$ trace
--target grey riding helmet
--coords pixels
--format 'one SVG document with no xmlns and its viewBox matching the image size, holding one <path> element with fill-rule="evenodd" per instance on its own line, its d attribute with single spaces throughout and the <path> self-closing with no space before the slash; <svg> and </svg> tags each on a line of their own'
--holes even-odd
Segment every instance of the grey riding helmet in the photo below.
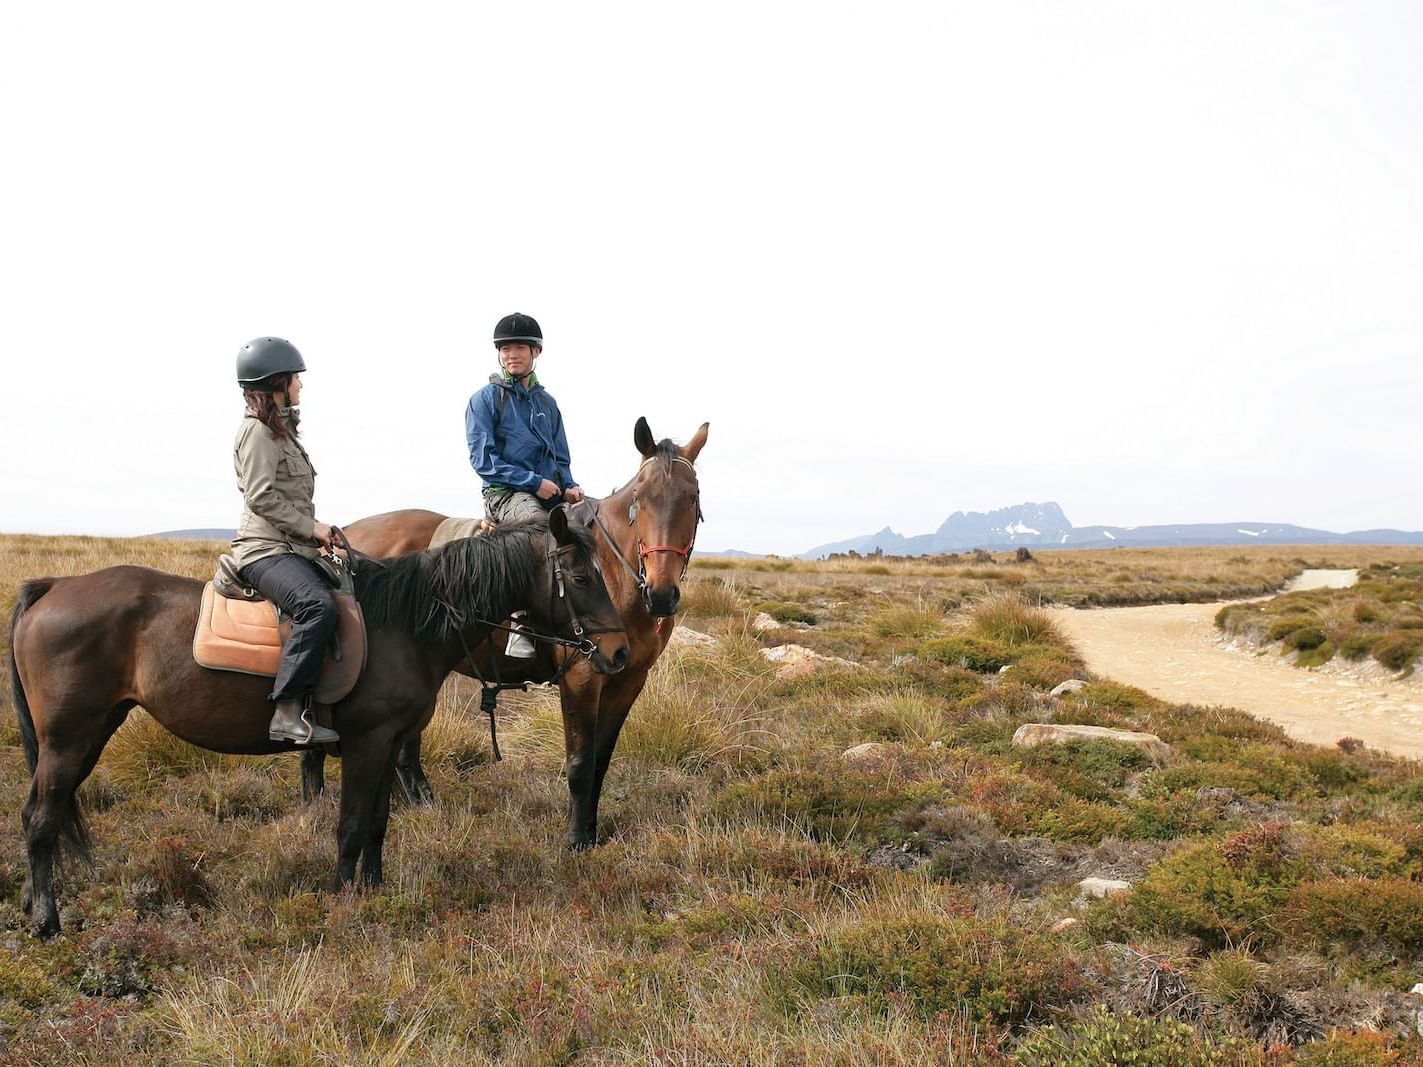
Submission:
<svg viewBox="0 0 1423 1067">
<path fill-rule="evenodd" d="M 543 347 L 543 336 L 537 321 L 531 316 L 516 312 L 501 319 L 495 327 L 493 341 L 496 348 L 507 343 L 526 343 Z"/>
<path fill-rule="evenodd" d="M 246 343 L 238 353 L 236 367 L 238 384 L 245 389 L 253 388 L 263 380 L 275 374 L 305 372 L 306 368 L 302 356 L 295 346 L 285 339 L 274 337 L 260 337 Z"/>
</svg>

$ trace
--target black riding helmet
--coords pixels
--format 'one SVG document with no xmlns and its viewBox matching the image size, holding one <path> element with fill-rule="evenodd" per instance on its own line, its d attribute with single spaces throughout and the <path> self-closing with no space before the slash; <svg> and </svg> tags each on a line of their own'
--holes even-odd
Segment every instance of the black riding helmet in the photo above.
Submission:
<svg viewBox="0 0 1423 1067">
<path fill-rule="evenodd" d="M 236 363 L 238 384 L 245 389 L 253 388 L 264 379 L 276 374 L 305 372 L 306 368 L 299 350 L 287 340 L 274 337 L 259 337 L 247 343 L 239 352 Z"/>
<path fill-rule="evenodd" d="M 493 341 L 496 348 L 507 343 L 527 343 L 542 348 L 543 338 L 539 325 L 533 317 L 516 312 L 501 319 L 495 327 Z"/>
</svg>

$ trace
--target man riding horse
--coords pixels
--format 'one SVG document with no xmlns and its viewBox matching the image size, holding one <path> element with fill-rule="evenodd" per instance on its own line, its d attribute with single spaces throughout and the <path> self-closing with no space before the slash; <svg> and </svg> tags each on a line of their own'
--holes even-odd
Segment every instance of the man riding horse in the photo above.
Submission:
<svg viewBox="0 0 1423 1067">
<path fill-rule="evenodd" d="M 493 523 L 541 517 L 561 501 L 576 503 L 583 495 L 570 470 L 570 452 L 558 403 L 539 381 L 533 368 L 543 348 L 543 335 L 535 318 L 516 312 L 499 320 L 492 335 L 502 373 L 490 374 L 489 382 L 471 397 L 464 416 L 470 464 L 482 480 L 486 516 Z M 521 658 L 534 656 L 533 644 L 516 630 L 509 635 L 507 654 Z"/>
</svg>

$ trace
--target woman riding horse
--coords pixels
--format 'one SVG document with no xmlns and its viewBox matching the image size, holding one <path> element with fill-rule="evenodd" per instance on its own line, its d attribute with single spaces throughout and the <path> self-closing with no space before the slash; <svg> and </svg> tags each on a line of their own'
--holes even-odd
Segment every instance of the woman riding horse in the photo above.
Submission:
<svg viewBox="0 0 1423 1067">
<path fill-rule="evenodd" d="M 240 580 L 273 602 L 293 621 L 270 698 L 275 705 L 268 731 L 270 740 L 287 740 L 302 745 L 335 743 L 339 738 L 336 732 L 315 723 L 310 716 L 310 695 L 318 680 L 325 649 L 337 626 L 338 614 L 330 589 L 312 560 L 321 549 L 332 549 L 332 527 L 315 519 L 313 497 L 316 472 L 298 438 L 301 374 L 306 368 L 300 352 L 288 340 L 263 336 L 246 344 L 237 356 L 237 377 L 247 407 L 234 444 L 234 464 L 245 507 L 232 546 Z"/>
</svg>

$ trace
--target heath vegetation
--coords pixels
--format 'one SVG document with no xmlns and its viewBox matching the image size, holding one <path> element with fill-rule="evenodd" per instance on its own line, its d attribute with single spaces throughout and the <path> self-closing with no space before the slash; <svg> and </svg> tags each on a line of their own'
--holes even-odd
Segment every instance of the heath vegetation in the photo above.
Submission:
<svg viewBox="0 0 1423 1067">
<path fill-rule="evenodd" d="M 563 851 L 562 729 L 555 693 L 537 691 L 500 700 L 503 763 L 493 764 L 474 685 L 456 677 L 444 686 L 424 747 L 437 806 L 395 810 L 382 888 L 330 894 L 334 799 L 300 806 L 296 757 L 221 758 L 183 746 L 135 711 L 82 791 L 96 841 L 93 865 L 67 862 L 58 881 L 66 933 L 46 944 L 31 937 L 19 907 L 25 868 L 18 813 L 29 786 L 10 708 L 0 738 L 0 1063 L 566 1063 L 1405 1064 L 1423 1057 L 1411 987 L 1423 977 L 1423 774 L 1347 738 L 1331 749 L 1307 746 L 1235 710 L 1168 705 L 1109 679 L 1089 678 L 1041 604 L 1191 600 L 1270 592 L 1307 565 L 1367 568 L 1343 615 L 1397 635 L 1416 600 L 1400 595 L 1423 550 L 1253 549 L 1036 553 L 1031 560 L 694 560 L 682 620 L 716 640 L 670 648 L 635 706 L 607 779 L 599 848 L 575 856 Z M 131 561 L 206 578 L 220 545 L 163 541 L 4 537 L 0 589 L 7 610 L 20 579 Z M 1076 723 L 1152 731 L 1172 747 L 1163 764 L 1112 740 L 1015 750 L 1012 733 L 1026 722 Z M 792 641 L 857 666 L 781 678 L 759 648 Z M 1076 884 L 1088 875 L 1128 880 L 1131 890 L 1084 900 Z M 1068 676 L 1090 683 L 1057 698 L 1048 691 Z"/>
<path fill-rule="evenodd" d="M 1375 562 L 1360 572 L 1357 584 L 1345 589 L 1317 589 L 1286 593 L 1262 602 L 1227 605 L 1217 614 L 1216 625 L 1227 633 L 1239 635 L 1262 646 L 1274 646 L 1283 654 L 1293 654 L 1296 666 L 1316 667 L 1337 657 L 1348 661 L 1371 660 L 1396 673 L 1410 675 L 1423 648 L 1423 562 Z"/>
</svg>

